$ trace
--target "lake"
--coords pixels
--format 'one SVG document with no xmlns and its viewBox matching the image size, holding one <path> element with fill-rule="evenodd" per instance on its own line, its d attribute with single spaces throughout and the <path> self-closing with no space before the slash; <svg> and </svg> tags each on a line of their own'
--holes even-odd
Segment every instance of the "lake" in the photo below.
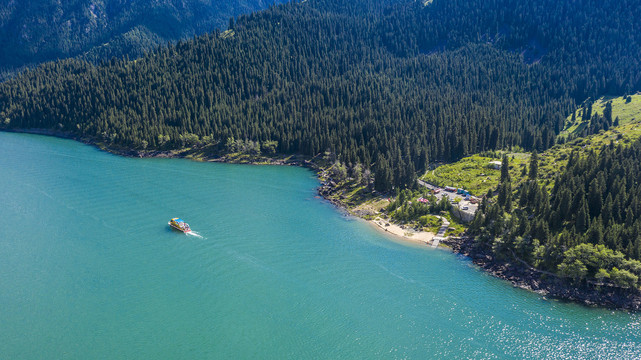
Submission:
<svg viewBox="0 0 641 360">
<path fill-rule="evenodd" d="M 635 314 L 588 307 L 546 299 L 483 273 L 465 258 L 443 250 L 398 242 L 357 219 L 349 217 L 316 195 L 317 178 L 304 168 L 203 163 L 180 159 L 136 159 L 116 156 L 74 141 L 43 136 L 0 132 L 0 359 L 212 359 L 375 359 L 379 358 L 516 359 L 630 359 L 641 358 L 641 317 Z M 189 236 L 170 229 L 167 223 L 171 217 L 182 217 L 199 236 Z"/>
</svg>

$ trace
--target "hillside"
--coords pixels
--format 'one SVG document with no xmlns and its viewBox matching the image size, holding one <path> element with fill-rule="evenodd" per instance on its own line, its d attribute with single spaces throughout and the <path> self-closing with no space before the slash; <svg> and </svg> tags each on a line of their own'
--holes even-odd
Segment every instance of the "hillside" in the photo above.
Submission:
<svg viewBox="0 0 641 360">
<path fill-rule="evenodd" d="M 510 159 L 510 172 L 514 178 L 519 177 L 530 156 L 528 153 L 514 153 L 506 151 L 496 151 L 472 155 L 455 162 L 446 164 L 435 164 L 435 169 L 430 170 L 423 175 L 421 179 L 427 182 L 441 187 L 450 186 L 467 190 L 472 195 L 479 196 L 483 196 L 490 191 L 494 191 L 498 185 L 501 173 L 499 169 L 492 166 L 491 162 L 501 161 L 502 157 L 506 154 Z"/>
<path fill-rule="evenodd" d="M 78 0 L 68 1 L 36 0 L 27 2 L 3 1 L 0 7 L 0 46 L 3 50 L 0 54 L 0 80 L 22 67 L 71 56 L 80 56 L 88 60 L 97 61 L 126 55 L 133 59 L 160 45 L 212 31 L 214 28 L 225 29 L 231 17 L 265 8 L 280 1 L 248 0 L 217 1 L 207 0 L 165 0 L 161 1 L 141 0 L 130 1 L 116 0 Z"/>
<path fill-rule="evenodd" d="M 441 165 L 426 173 L 422 178 L 434 184 L 462 187 L 484 198 L 471 224 L 456 224 L 457 206 L 434 195 L 425 187 L 397 192 L 395 196 L 377 196 L 368 191 L 360 179 L 346 178 L 332 168 L 327 172 L 338 185 L 337 189 L 323 189 L 331 199 L 346 205 L 353 213 L 368 219 L 377 219 L 402 226 L 408 236 L 418 231 L 435 231 L 441 223 L 439 219 L 445 217 L 452 222 L 446 235 L 455 236 L 446 242 L 458 251 L 467 254 L 478 264 L 499 277 L 512 281 L 515 285 L 553 296 L 585 303 L 637 310 L 641 308 L 641 188 L 641 119 L 633 119 L 635 110 L 615 98 L 611 101 L 621 114 L 623 124 L 587 137 L 556 145 L 539 154 L 513 153 L 502 151 L 476 154 L 453 163 Z M 489 162 L 500 158 L 510 171 L 492 168 Z"/>
<path fill-rule="evenodd" d="M 570 139 L 579 136 L 586 136 L 604 130 L 608 130 L 609 127 L 621 125 L 637 120 L 641 120 L 641 94 L 640 93 L 618 97 L 606 96 L 600 98 L 595 101 L 588 99 L 579 108 L 566 118 L 565 126 L 559 137 L 566 139 Z"/>
<path fill-rule="evenodd" d="M 413 1 L 389 2 L 325 0 L 312 0 L 270 8 L 264 12 L 240 17 L 229 32 L 217 32 L 162 48 L 134 62 L 119 60 L 97 66 L 74 60 L 46 64 L 0 86 L 0 114 L 7 129 L 41 128 L 65 132 L 114 149 L 127 149 L 143 152 L 191 147 L 210 147 L 220 152 L 261 151 L 264 144 L 280 153 L 314 156 L 327 150 L 354 172 L 357 168 L 372 170 L 375 189 L 383 191 L 412 185 L 415 177 L 431 160 L 452 161 L 473 153 L 515 147 L 541 151 L 553 145 L 568 113 L 586 98 L 641 89 L 640 30 L 641 3 L 630 1 L 580 1 L 572 5 L 546 0 L 526 3 L 508 0 L 482 1 L 434 1 L 427 5 Z M 526 54 L 537 52 L 536 62 Z M 560 27 L 557 16 L 566 16 Z"/>
<path fill-rule="evenodd" d="M 426 188 L 416 189 L 416 176 L 427 172 L 431 163 L 461 163 L 439 167 L 433 173 L 488 197 L 479 207 L 468 233 L 469 253 L 490 263 L 527 269 L 536 285 L 553 283 L 561 289 L 637 296 L 641 277 L 640 143 L 635 94 L 621 100 L 604 97 L 634 94 L 641 90 L 641 2 L 629 0 L 530 1 L 504 0 L 437 0 L 431 1 L 311 0 L 288 3 L 236 19 L 225 32 L 218 31 L 160 47 L 136 60 L 114 59 L 98 65 L 77 59 L 46 63 L 0 85 L 0 129 L 38 131 L 75 137 L 113 151 L 139 156 L 170 155 L 177 152 L 236 159 L 260 159 L 260 155 L 321 159 L 325 163 L 324 188 L 342 203 L 374 202 L 366 210 L 385 211 L 385 218 L 433 230 L 443 222 L 456 199 L 437 201 Z M 511 171 L 501 172 L 473 168 L 501 156 Z M 585 131 L 558 136 L 577 124 L 576 109 L 580 108 Z M 461 234 L 464 226 L 453 223 L 449 234 Z"/>
<path fill-rule="evenodd" d="M 486 254 L 493 264 L 507 262 L 510 266 L 526 264 L 529 283 L 546 290 L 551 284 L 566 284 L 582 291 L 571 296 L 577 299 L 585 299 L 615 306 L 638 308 L 638 295 L 641 282 L 641 189 L 639 181 L 641 177 L 641 118 L 594 135 L 551 148 L 535 160 L 531 158 L 527 169 L 520 176 L 503 178 L 498 185 L 498 197 L 487 198 L 471 224 L 469 233 L 475 237 L 475 242 L 466 250 L 473 254 Z M 628 301 L 630 295 L 637 299 Z"/>
<path fill-rule="evenodd" d="M 467 189 L 484 199 L 465 236 L 450 242 L 455 249 L 472 257 L 476 263 L 498 276 L 509 280 L 519 286 L 554 296 L 586 303 L 633 309 L 641 309 L 641 195 L 641 120 L 637 116 L 641 107 L 628 96 L 607 99 L 611 111 L 619 117 L 619 124 L 593 134 L 556 145 L 539 154 L 513 153 L 505 151 L 476 154 L 453 163 L 441 165 L 426 173 L 422 179 L 441 186 L 454 186 Z M 421 225 L 421 216 L 431 210 L 420 204 L 414 204 L 417 196 L 430 197 L 419 193 L 404 195 L 405 203 L 395 204 L 392 216 L 403 210 L 405 223 Z M 510 171 L 494 169 L 489 163 L 501 159 Z M 595 102 L 596 111 L 603 110 L 602 102 Z"/>
<path fill-rule="evenodd" d="M 538 181 L 549 189 L 553 187 L 555 179 L 559 172 L 565 170 L 568 160 L 573 152 L 577 154 L 585 155 L 592 151 L 599 153 L 603 146 L 611 144 L 628 146 L 641 137 L 641 95 L 635 95 L 603 98 L 593 103 L 592 114 L 602 116 L 606 103 L 610 102 L 612 117 L 620 119 L 616 125 L 611 125 L 608 130 L 600 129 L 596 134 L 581 136 L 582 132 L 577 128 L 585 127 L 585 123 L 571 125 L 571 115 L 567 117 L 566 128 L 559 136 L 563 138 L 561 142 L 539 154 Z M 425 173 L 421 179 L 440 186 L 452 186 L 469 190 L 473 195 L 482 196 L 490 190 L 495 190 L 500 182 L 500 170 L 492 168 L 490 161 L 501 161 L 503 156 L 507 155 L 510 161 L 510 170 L 513 186 L 517 189 L 526 180 L 527 168 L 530 157 L 528 153 L 504 151 L 497 151 L 471 155 L 455 162 L 441 165 Z M 575 113 L 581 115 L 584 107 L 577 108 Z M 571 135 L 572 139 L 566 142 L 565 136 Z"/>
</svg>

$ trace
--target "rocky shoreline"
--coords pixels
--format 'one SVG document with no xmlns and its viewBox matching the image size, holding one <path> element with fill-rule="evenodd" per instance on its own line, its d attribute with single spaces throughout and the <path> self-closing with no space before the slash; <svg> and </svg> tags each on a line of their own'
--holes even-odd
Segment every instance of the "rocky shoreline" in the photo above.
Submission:
<svg viewBox="0 0 641 360">
<path fill-rule="evenodd" d="M 568 286 L 567 282 L 556 276 L 527 267 L 517 261 L 511 262 L 496 258 L 488 251 L 476 245 L 471 237 L 448 239 L 446 243 L 454 252 L 468 257 L 483 270 L 496 277 L 507 281 L 516 287 L 535 292 L 540 295 L 563 301 L 573 302 L 592 307 L 598 307 L 635 312 L 641 310 L 641 292 L 613 287 L 606 291 L 602 289 L 598 292 L 595 285 L 584 284 L 579 287 Z"/>
<path fill-rule="evenodd" d="M 451 248 L 453 252 L 469 257 L 473 262 L 483 270 L 496 277 L 510 282 L 516 287 L 535 292 L 541 295 L 564 301 L 574 302 L 593 307 L 598 306 L 613 309 L 632 311 L 641 311 L 641 292 L 612 288 L 608 291 L 596 291 L 593 287 L 586 285 L 579 287 L 569 287 L 566 282 L 553 275 L 549 276 L 531 268 L 524 266 L 516 261 L 512 262 L 494 258 L 490 252 L 478 247 L 470 237 L 444 239 L 442 243 Z M 72 133 L 45 129 L 30 129 L 26 130 L 6 129 L 0 129 L 4 131 L 52 136 L 76 140 L 120 156 L 146 158 L 186 158 L 194 160 L 227 163 L 258 164 L 297 166 L 309 168 L 320 176 L 323 169 L 311 160 L 295 156 L 284 158 L 257 157 L 252 161 L 239 161 L 224 154 L 216 157 L 208 157 L 196 158 L 192 155 L 201 149 L 166 151 L 146 151 L 113 149 L 87 138 L 81 138 Z M 353 212 L 348 205 L 341 201 L 340 197 L 332 196 L 341 188 L 330 179 L 321 183 L 317 190 L 319 195 L 338 208 L 350 215 L 360 217 L 359 214 Z"/>
<path fill-rule="evenodd" d="M 609 291 L 597 291 L 594 286 L 584 285 L 580 287 L 569 286 L 567 282 L 553 274 L 542 272 L 522 264 L 517 261 L 510 262 L 495 258 L 488 249 L 484 249 L 478 246 L 471 237 L 441 239 L 442 244 L 450 248 L 453 252 L 467 257 L 482 270 L 500 279 L 510 282 L 513 286 L 536 293 L 542 296 L 563 301 L 578 303 L 590 307 L 598 307 L 635 312 L 641 310 L 641 292 L 609 287 Z M 339 189 L 331 180 L 322 183 L 318 190 L 319 195 L 340 209 L 354 216 L 362 217 L 357 213 L 351 211 L 350 207 L 334 195 Z"/>
<path fill-rule="evenodd" d="M 322 182 L 317 189 L 318 194 L 324 199 L 332 204 L 338 208 L 354 216 L 359 216 L 350 211 L 350 207 L 346 204 L 339 199 L 341 198 L 332 197 L 338 189 L 338 187 L 333 181 L 330 180 Z M 321 171 L 319 167 L 310 166 L 310 169 L 317 171 Z"/>
<path fill-rule="evenodd" d="M 215 156 L 209 156 L 199 157 L 193 156 L 206 148 L 202 146 L 187 149 L 167 150 L 142 150 L 113 148 L 91 138 L 81 137 L 71 132 L 48 129 L 20 129 L 0 128 L 0 131 L 41 135 L 50 136 L 74 140 L 97 148 L 103 151 L 120 156 L 128 157 L 147 158 L 183 158 L 200 161 L 227 163 L 256 164 L 299 166 L 307 167 L 313 170 L 319 170 L 314 164 L 299 156 L 282 157 L 254 156 L 250 157 L 250 160 L 244 159 L 236 159 L 230 158 L 228 154 L 223 154 Z"/>
</svg>

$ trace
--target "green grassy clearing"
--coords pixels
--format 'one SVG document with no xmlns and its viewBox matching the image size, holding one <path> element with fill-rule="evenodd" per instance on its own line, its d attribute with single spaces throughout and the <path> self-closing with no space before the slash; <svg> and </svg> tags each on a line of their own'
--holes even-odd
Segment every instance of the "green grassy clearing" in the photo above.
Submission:
<svg viewBox="0 0 641 360">
<path fill-rule="evenodd" d="M 587 153 L 592 150 L 598 152 L 603 146 L 612 143 L 616 145 L 620 144 L 626 146 L 641 137 L 641 116 L 639 119 L 630 121 L 623 125 L 583 138 L 579 138 L 565 144 L 556 145 L 542 153 L 539 158 L 539 181 L 546 183 L 549 187 L 553 187 L 555 175 L 565 170 L 571 152 L 576 150 L 583 154 Z"/>
<path fill-rule="evenodd" d="M 605 96 L 595 101 L 592 106 L 592 115 L 596 114 L 603 115 L 603 111 L 607 102 L 612 101 L 612 119 L 619 117 L 619 125 L 624 125 L 641 119 L 641 92 L 633 95 L 630 95 L 631 101 L 628 103 L 624 97 L 619 97 Z M 558 136 L 563 137 L 573 134 L 580 134 L 581 132 L 589 123 L 582 121 L 582 116 L 583 108 L 578 108 L 575 112 L 576 120 L 573 124 L 572 119 L 572 113 L 567 117 L 564 130 Z"/>
<path fill-rule="evenodd" d="M 437 233 L 442 224 L 442 219 L 437 217 L 433 215 L 425 215 L 418 218 L 418 224 L 422 226 L 424 231 L 432 232 L 433 233 Z"/>
<path fill-rule="evenodd" d="M 539 182 L 550 189 L 553 187 L 556 175 L 565 169 L 571 152 L 576 150 L 583 154 L 592 151 L 599 151 L 604 145 L 615 144 L 629 145 L 641 136 L 641 94 L 631 95 L 632 99 L 628 104 L 623 97 L 613 98 L 603 98 L 593 104 L 593 111 L 602 113 L 606 101 L 613 101 L 613 116 L 619 116 L 621 125 L 584 138 L 578 138 L 565 144 L 557 144 L 539 155 Z M 420 179 L 442 187 L 449 186 L 466 189 L 476 196 L 485 194 L 488 190 L 497 188 L 500 177 L 500 170 L 495 170 L 488 166 L 491 161 L 501 161 L 501 156 L 507 152 L 498 152 L 486 154 L 477 154 L 462 159 L 454 163 L 443 165 L 423 175 Z M 530 154 L 522 153 L 507 153 L 510 159 L 510 172 L 514 190 L 526 179 Z"/>
<path fill-rule="evenodd" d="M 447 236 L 462 236 L 465 232 L 467 230 L 467 226 L 455 217 L 451 215 L 452 214 L 448 212 L 442 215 L 446 218 L 447 218 L 450 223 L 449 227 L 445 234 Z"/>
<path fill-rule="evenodd" d="M 440 166 L 434 170 L 428 172 L 421 177 L 422 180 L 442 187 L 447 186 L 453 186 L 459 188 L 464 188 L 474 195 L 480 196 L 486 194 L 490 189 L 494 189 L 498 184 L 500 177 L 500 171 L 491 167 L 490 161 L 501 161 L 500 156 L 505 153 L 497 152 L 496 156 L 485 156 L 477 154 L 464 158 L 457 162 Z M 520 177 L 521 166 L 528 163 L 529 154 L 517 153 L 507 153 L 510 160 L 510 173 L 513 179 Z"/>
</svg>

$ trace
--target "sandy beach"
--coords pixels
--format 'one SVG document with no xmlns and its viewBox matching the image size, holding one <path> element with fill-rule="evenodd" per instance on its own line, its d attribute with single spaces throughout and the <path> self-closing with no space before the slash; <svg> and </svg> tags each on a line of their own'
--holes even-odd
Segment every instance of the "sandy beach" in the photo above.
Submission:
<svg viewBox="0 0 641 360">
<path fill-rule="evenodd" d="M 420 231 L 416 231 L 413 229 L 407 228 L 403 228 L 400 226 L 379 218 L 374 219 L 376 220 L 368 220 L 368 222 L 373 224 L 379 229 L 407 241 L 415 242 L 416 243 L 431 244 L 432 238 L 436 235 L 431 232 Z"/>
</svg>

